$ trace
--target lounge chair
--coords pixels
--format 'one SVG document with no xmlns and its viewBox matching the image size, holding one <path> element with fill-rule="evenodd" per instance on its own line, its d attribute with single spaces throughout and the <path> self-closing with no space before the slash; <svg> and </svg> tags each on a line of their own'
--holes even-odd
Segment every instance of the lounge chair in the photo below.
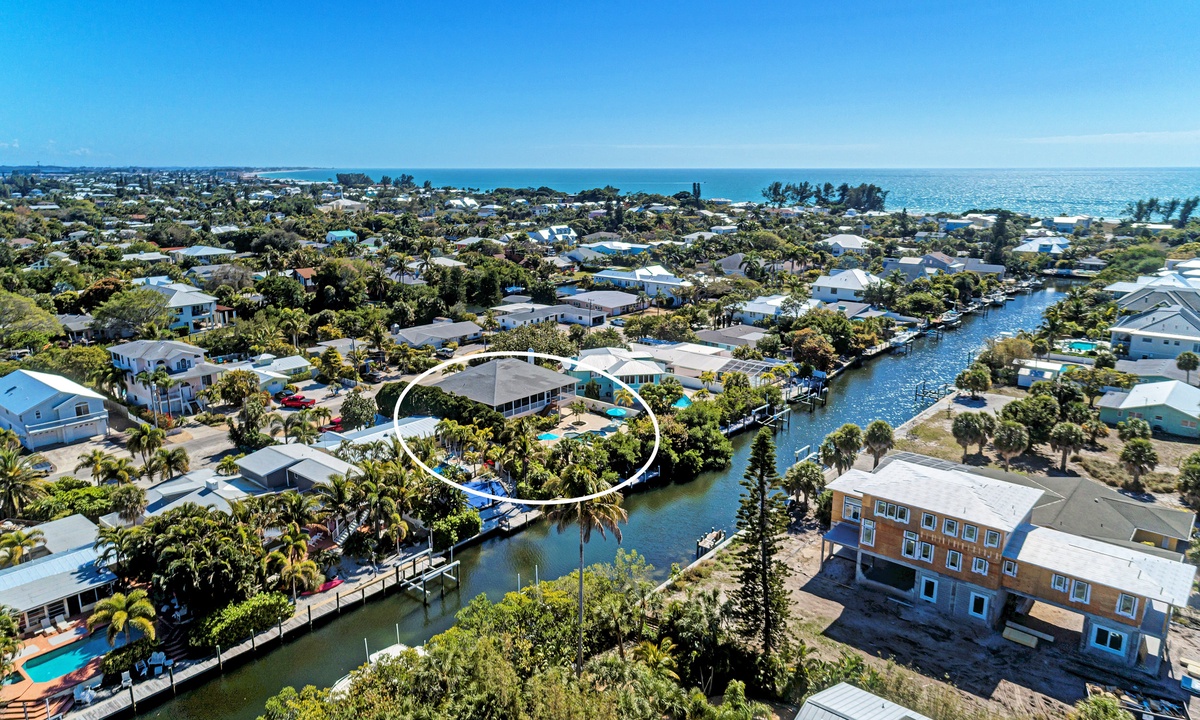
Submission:
<svg viewBox="0 0 1200 720">
<path fill-rule="evenodd" d="M 128 670 L 121 673 L 121 683 L 120 687 L 123 688 L 132 687 L 133 682 L 132 679 L 131 674 Z"/>
<path fill-rule="evenodd" d="M 53 627 L 49 618 L 42 618 L 40 621 L 40 630 L 38 630 L 38 634 L 51 634 L 56 632 Z"/>
<path fill-rule="evenodd" d="M 66 619 L 65 615 L 61 614 L 56 616 L 53 622 L 54 626 L 57 628 L 59 632 L 64 632 L 71 628 L 71 624 Z"/>
</svg>

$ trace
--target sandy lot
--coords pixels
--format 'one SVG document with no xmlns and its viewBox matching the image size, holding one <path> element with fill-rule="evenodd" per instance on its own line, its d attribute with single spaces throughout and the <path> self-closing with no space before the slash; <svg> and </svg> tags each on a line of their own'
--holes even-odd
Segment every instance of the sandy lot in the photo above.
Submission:
<svg viewBox="0 0 1200 720">
<path fill-rule="evenodd" d="M 853 560 L 837 557 L 820 564 L 821 542 L 816 527 L 810 523 L 789 533 L 782 549 L 795 574 L 786 582 L 792 598 L 794 632 L 826 660 L 846 651 L 860 654 L 873 663 L 881 664 L 889 658 L 920 672 L 931 683 L 949 683 L 970 703 L 1000 717 L 1062 717 L 1069 706 L 1086 696 L 1085 681 L 1140 687 L 1182 699 L 1178 684 L 1179 668 L 1173 668 L 1157 681 L 1139 673 L 1116 670 L 1096 665 L 1093 658 L 1078 653 L 1079 617 L 1047 606 L 1034 606 L 1039 628 L 1056 635 L 1057 641 L 1032 650 L 1008 641 L 989 629 L 959 624 L 932 608 L 906 607 L 873 590 L 853 586 Z M 1200 631 L 1175 625 L 1170 640 L 1171 658 L 1187 657 L 1200 658 Z M 712 574 L 687 586 L 726 590 L 734 584 L 727 553 L 712 563 Z M 1192 713 L 1200 711 L 1200 705 L 1191 706 Z"/>
</svg>

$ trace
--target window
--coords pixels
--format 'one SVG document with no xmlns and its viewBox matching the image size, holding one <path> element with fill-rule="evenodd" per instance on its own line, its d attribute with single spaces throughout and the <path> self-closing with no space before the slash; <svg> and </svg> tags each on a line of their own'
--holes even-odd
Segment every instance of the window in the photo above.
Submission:
<svg viewBox="0 0 1200 720">
<path fill-rule="evenodd" d="M 1138 605 L 1138 599 L 1127 594 L 1121 593 L 1118 599 L 1116 610 L 1117 614 L 1132 618 L 1136 618 L 1136 614 Z"/>
<path fill-rule="evenodd" d="M 1092 642 L 1093 646 L 1105 651 L 1120 655 L 1124 654 L 1125 635 L 1098 625 L 1094 627 Z"/>
<path fill-rule="evenodd" d="M 937 523 L 937 519 L 935 515 L 928 513 L 922 513 L 921 528 L 929 530 L 935 530 Z"/>
<path fill-rule="evenodd" d="M 86 402 L 82 402 L 75 405 L 75 413 L 76 417 L 83 417 L 89 414 L 89 407 Z"/>
<path fill-rule="evenodd" d="M 1189 420 L 1181 420 L 1181 425 L 1186 428 L 1191 428 L 1193 429 L 1197 427 L 1197 422 Z"/>
<path fill-rule="evenodd" d="M 861 501 L 846 498 L 844 501 L 842 516 L 843 520 L 858 523 L 861 518 Z"/>
<path fill-rule="evenodd" d="M 920 598 L 929 602 L 936 602 L 937 596 L 938 584 L 937 580 L 930 578 L 923 578 L 921 583 Z"/>
<path fill-rule="evenodd" d="M 958 533 L 958 521 L 949 518 L 946 518 L 943 523 L 943 533 L 948 536 L 953 537 L 957 537 Z"/>
<path fill-rule="evenodd" d="M 1057 591 L 1064 592 L 1068 591 L 1069 581 L 1067 577 L 1056 574 L 1052 575 L 1052 580 L 1051 584 L 1053 589 Z"/>
<path fill-rule="evenodd" d="M 907 524 L 909 520 L 909 508 L 879 500 L 875 501 L 875 508 L 874 512 L 876 516 L 880 516 L 895 520 L 901 523 Z"/>
<path fill-rule="evenodd" d="M 1078 602 L 1086 605 L 1090 599 L 1090 584 L 1086 582 L 1075 580 L 1072 587 L 1070 599 L 1074 602 Z"/>
<path fill-rule="evenodd" d="M 975 573 L 987 576 L 989 568 L 989 563 L 985 558 L 973 558 L 972 571 Z"/>
<path fill-rule="evenodd" d="M 969 542 L 977 542 L 978 529 L 975 525 L 964 525 L 962 532 L 962 540 Z"/>
<path fill-rule="evenodd" d="M 1006 575 L 1013 577 L 1017 577 L 1017 564 L 1011 560 L 1005 560 L 1003 564 L 1002 572 Z"/>
<path fill-rule="evenodd" d="M 36 419 L 40 419 L 41 418 L 41 414 L 40 410 L 36 410 L 34 414 L 34 418 Z"/>
<path fill-rule="evenodd" d="M 928 563 L 932 563 L 934 558 L 934 547 L 931 543 L 923 542 L 920 545 L 920 560 Z"/>
<path fill-rule="evenodd" d="M 985 547 L 998 547 L 1000 543 L 1000 533 L 994 530 L 987 530 L 985 536 Z"/>
<path fill-rule="evenodd" d="M 907 558 L 917 558 L 919 549 L 918 535 L 914 532 L 906 531 L 902 543 L 902 555 Z"/>
<path fill-rule="evenodd" d="M 875 537 L 875 523 L 871 520 L 863 520 L 860 539 L 860 544 L 867 546 L 873 546 Z"/>
<path fill-rule="evenodd" d="M 955 571 L 961 571 L 961 566 L 962 556 L 960 552 L 951 550 L 947 552 L 946 567 L 949 569 Z"/>
<path fill-rule="evenodd" d="M 970 595 L 970 602 L 968 612 L 971 616 L 984 619 L 987 619 L 988 601 L 988 596 L 972 592 Z"/>
</svg>

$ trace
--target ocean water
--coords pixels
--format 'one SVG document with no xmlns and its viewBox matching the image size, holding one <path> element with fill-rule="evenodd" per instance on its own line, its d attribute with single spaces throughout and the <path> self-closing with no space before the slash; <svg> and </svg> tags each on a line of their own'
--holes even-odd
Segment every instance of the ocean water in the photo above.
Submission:
<svg viewBox="0 0 1200 720">
<path fill-rule="evenodd" d="M 972 209 L 1001 208 L 1043 216 L 1082 214 L 1111 219 L 1119 217 L 1128 202 L 1151 197 L 1163 198 L 1200 196 L 1200 168 L 978 169 L 471 169 L 341 168 L 263 173 L 267 176 L 316 181 L 332 180 L 338 172 L 362 172 L 377 181 L 382 175 L 412 174 L 419 184 L 427 180 L 437 187 L 447 186 L 485 190 L 501 187 L 548 187 L 567 193 L 610 185 L 626 193 L 642 191 L 668 195 L 691 190 L 693 182 L 701 182 L 703 198 L 725 197 L 735 201 L 763 201 L 761 190 L 773 181 L 848 184 L 873 183 L 889 191 L 887 209 L 932 212 L 962 212 Z"/>
</svg>

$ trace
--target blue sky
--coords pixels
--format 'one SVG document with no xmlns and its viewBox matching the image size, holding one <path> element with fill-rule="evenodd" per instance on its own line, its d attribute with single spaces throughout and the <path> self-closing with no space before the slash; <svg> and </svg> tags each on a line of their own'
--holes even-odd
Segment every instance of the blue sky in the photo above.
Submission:
<svg viewBox="0 0 1200 720">
<path fill-rule="evenodd" d="M 212 1 L 201 3 L 8 2 L 0 6 L 0 43 L 8 66 L 0 117 L 0 164 L 293 165 L 364 167 L 1010 167 L 1200 166 L 1200 96 L 1194 90 L 1200 63 L 1200 3 L 1178 0 L 1149 3 L 1056 0 L 989 2 L 679 2 L 469 2 L 285 3 Z"/>
</svg>

